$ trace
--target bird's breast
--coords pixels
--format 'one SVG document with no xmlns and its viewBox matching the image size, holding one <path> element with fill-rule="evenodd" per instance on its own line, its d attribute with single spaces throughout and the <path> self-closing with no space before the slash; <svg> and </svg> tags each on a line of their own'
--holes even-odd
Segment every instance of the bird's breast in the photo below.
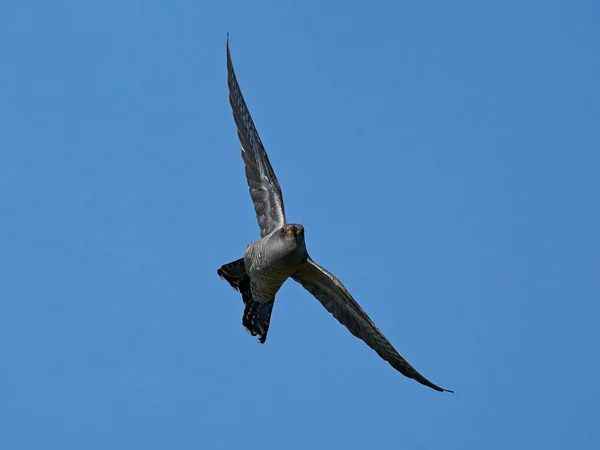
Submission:
<svg viewBox="0 0 600 450">
<path fill-rule="evenodd" d="M 289 257 L 289 253 L 280 252 L 264 244 L 261 240 L 248 246 L 244 254 L 246 271 L 250 277 L 253 293 L 257 300 L 262 301 L 272 301 L 275 295 L 282 285 L 297 269 L 297 264 L 290 264 Z"/>
</svg>

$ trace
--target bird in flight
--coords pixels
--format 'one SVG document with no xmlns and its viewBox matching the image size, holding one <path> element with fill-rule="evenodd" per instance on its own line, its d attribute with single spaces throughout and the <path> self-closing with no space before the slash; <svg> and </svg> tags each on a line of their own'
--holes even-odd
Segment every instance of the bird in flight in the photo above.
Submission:
<svg viewBox="0 0 600 450">
<path fill-rule="evenodd" d="M 261 239 L 248 245 L 242 258 L 224 265 L 216 273 L 241 293 L 244 306 L 242 324 L 252 336 L 257 336 L 260 343 L 265 344 L 276 294 L 288 277 L 299 283 L 310 293 L 343 325 L 355 336 L 363 341 L 400 373 L 424 385 L 441 392 L 454 392 L 440 387 L 426 379 L 401 356 L 354 299 L 341 282 L 333 275 L 310 258 L 306 248 L 303 225 L 287 223 L 281 188 L 241 92 L 232 63 L 228 38 L 226 43 L 229 99 L 236 125 L 246 177 L 260 230 Z"/>
</svg>

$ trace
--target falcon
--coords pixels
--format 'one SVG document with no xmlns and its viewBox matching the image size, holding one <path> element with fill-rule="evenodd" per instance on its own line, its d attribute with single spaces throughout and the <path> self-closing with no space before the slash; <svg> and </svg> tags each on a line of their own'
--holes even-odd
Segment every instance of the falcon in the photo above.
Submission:
<svg viewBox="0 0 600 450">
<path fill-rule="evenodd" d="M 261 239 L 247 245 L 242 258 L 222 266 L 216 273 L 242 295 L 244 306 L 242 322 L 244 328 L 262 344 L 266 341 L 276 293 L 289 277 L 299 283 L 310 293 L 343 325 L 355 336 L 362 340 L 384 360 L 402 374 L 437 391 L 454 392 L 438 386 L 424 377 L 401 356 L 336 277 L 311 259 L 306 248 L 304 227 L 299 224 L 287 223 L 281 188 L 255 126 L 239 86 L 232 62 L 228 38 L 226 46 L 229 98 L 241 147 L 241 153 L 245 168 L 245 173 L 260 230 Z"/>
</svg>

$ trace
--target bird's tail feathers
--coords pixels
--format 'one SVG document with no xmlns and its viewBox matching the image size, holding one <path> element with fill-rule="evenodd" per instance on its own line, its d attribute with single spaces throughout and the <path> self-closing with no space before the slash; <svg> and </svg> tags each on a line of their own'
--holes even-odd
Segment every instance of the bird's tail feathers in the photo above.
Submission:
<svg viewBox="0 0 600 450">
<path fill-rule="evenodd" d="M 240 292 L 249 291 L 250 289 L 250 281 L 245 269 L 244 259 L 242 258 L 227 264 L 224 264 L 221 268 L 217 270 L 217 274 L 231 285 L 231 287 Z"/>
<path fill-rule="evenodd" d="M 245 307 L 242 322 L 245 329 L 253 336 L 258 336 L 258 342 L 263 343 L 266 341 L 273 306 L 273 302 L 264 303 L 252 298 L 250 286 L 250 279 L 245 270 L 244 258 L 240 259 L 224 265 L 217 271 L 218 275 L 229 283 L 233 288 L 241 293 Z"/>
</svg>

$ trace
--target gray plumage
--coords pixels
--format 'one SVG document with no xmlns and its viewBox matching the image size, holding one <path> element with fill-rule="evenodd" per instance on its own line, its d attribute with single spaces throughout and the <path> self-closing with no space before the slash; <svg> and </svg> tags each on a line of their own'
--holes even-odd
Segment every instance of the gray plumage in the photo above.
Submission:
<svg viewBox="0 0 600 450">
<path fill-rule="evenodd" d="M 265 237 L 275 229 L 280 228 L 285 224 L 285 214 L 281 189 L 261 140 L 259 136 L 238 84 L 231 59 L 228 42 L 227 43 L 227 58 L 229 97 L 241 147 L 242 156 L 245 166 L 245 173 L 260 229 L 261 237 Z"/>
<path fill-rule="evenodd" d="M 248 245 L 242 259 L 224 265 L 216 272 L 235 289 L 241 292 L 245 308 L 242 322 L 245 328 L 262 343 L 266 341 L 272 310 L 277 292 L 288 278 L 292 278 L 317 298 L 328 311 L 355 336 L 361 339 L 381 357 L 402 374 L 438 391 L 453 392 L 433 384 L 413 368 L 394 348 L 337 278 L 311 259 L 306 250 L 303 226 L 296 224 L 287 224 L 281 189 L 239 87 L 231 59 L 228 40 L 226 41 L 229 97 L 239 138 L 246 177 L 260 230 L 261 239 Z"/>
</svg>

